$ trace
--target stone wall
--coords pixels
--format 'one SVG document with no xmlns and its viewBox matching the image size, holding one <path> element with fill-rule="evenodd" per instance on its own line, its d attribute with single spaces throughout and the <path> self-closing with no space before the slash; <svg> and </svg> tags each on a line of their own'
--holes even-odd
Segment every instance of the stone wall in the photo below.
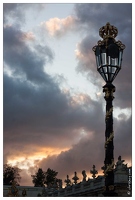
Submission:
<svg viewBox="0 0 135 200">
<path fill-rule="evenodd" d="M 36 197 L 39 195 L 37 194 L 42 194 L 42 187 L 27 186 L 16 186 L 16 187 L 18 191 L 18 197 L 22 197 L 22 193 L 25 188 L 26 191 L 26 197 Z M 9 194 L 10 192 L 9 191 L 11 188 L 11 186 L 5 186 L 4 184 L 3 189 L 3 195 L 4 197 L 9 196 L 11 196 Z"/>
</svg>

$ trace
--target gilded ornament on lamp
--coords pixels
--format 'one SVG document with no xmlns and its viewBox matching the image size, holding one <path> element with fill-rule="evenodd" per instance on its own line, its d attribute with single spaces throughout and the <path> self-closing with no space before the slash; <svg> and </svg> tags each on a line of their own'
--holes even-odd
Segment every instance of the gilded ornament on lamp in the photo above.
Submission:
<svg viewBox="0 0 135 200">
<path fill-rule="evenodd" d="M 110 24 L 108 21 L 105 26 L 103 26 L 99 29 L 99 33 L 100 37 L 104 38 L 102 39 L 115 38 L 116 37 L 118 33 L 118 29 L 114 26 L 110 25 Z"/>
<path fill-rule="evenodd" d="M 113 170 L 114 168 L 114 160 L 112 158 L 112 162 L 109 166 L 108 164 L 107 167 L 105 171 L 104 172 L 105 175 L 109 173 L 108 172 Z"/>
<path fill-rule="evenodd" d="M 109 137 L 109 139 L 108 137 L 105 143 L 105 147 L 107 147 L 107 145 L 111 140 L 112 142 L 112 140 L 114 137 L 114 132 L 112 132 Z"/>
<path fill-rule="evenodd" d="M 109 111 L 106 112 L 106 116 L 105 119 L 108 119 L 111 114 L 112 114 L 113 110 L 113 106 L 112 106 Z"/>
<path fill-rule="evenodd" d="M 105 87 L 103 91 L 104 93 L 105 91 L 105 97 L 107 98 L 111 96 L 112 97 L 114 97 L 113 94 L 115 92 L 115 88 L 112 88 L 111 90 L 107 87 Z"/>
<path fill-rule="evenodd" d="M 123 42 L 119 41 L 116 41 L 115 38 L 118 34 L 118 29 L 114 26 L 109 24 L 111 23 L 107 22 L 105 26 L 102 26 L 99 30 L 99 34 L 102 39 L 103 37 L 103 40 L 99 40 L 98 42 L 98 46 L 105 45 L 107 49 L 108 43 L 108 39 L 111 38 L 115 41 L 113 42 L 116 43 L 118 45 L 119 49 L 123 49 L 121 50 L 125 49 L 125 45 L 121 43 Z M 92 49 L 95 53 L 97 46 L 97 45 L 95 45 Z"/>
</svg>

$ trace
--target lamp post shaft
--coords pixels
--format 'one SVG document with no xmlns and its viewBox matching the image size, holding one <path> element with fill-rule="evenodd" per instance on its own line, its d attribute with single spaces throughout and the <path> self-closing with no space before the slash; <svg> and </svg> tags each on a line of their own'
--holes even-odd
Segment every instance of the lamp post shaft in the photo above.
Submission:
<svg viewBox="0 0 135 200">
<path fill-rule="evenodd" d="M 105 155 L 104 166 L 105 184 L 105 189 L 104 196 L 116 196 L 115 192 L 114 191 L 114 149 L 113 140 L 114 136 L 113 129 L 113 105 L 112 103 L 114 98 L 113 94 L 115 91 L 115 87 L 113 84 L 109 83 L 107 83 L 103 88 L 103 92 L 105 92 L 105 97 L 104 97 L 106 101 L 106 112 L 105 121 L 106 125 L 105 136 Z"/>
</svg>

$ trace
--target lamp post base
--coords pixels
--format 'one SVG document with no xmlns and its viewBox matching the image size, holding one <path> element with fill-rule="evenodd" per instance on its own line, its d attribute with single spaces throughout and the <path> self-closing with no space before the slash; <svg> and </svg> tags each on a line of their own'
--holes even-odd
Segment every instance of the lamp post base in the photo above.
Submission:
<svg viewBox="0 0 135 200">
<path fill-rule="evenodd" d="M 116 192 L 112 191 L 106 191 L 102 193 L 104 195 L 102 196 L 109 197 L 118 197 L 118 194 Z"/>
</svg>

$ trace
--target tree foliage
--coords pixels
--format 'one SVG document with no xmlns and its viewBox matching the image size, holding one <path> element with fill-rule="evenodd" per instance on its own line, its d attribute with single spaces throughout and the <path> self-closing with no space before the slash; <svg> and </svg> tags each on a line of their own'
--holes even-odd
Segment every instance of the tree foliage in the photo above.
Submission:
<svg viewBox="0 0 135 200">
<path fill-rule="evenodd" d="M 16 183 L 18 186 L 21 179 L 21 176 L 20 175 L 21 169 L 17 168 L 19 167 L 8 165 L 10 164 L 4 164 L 3 171 L 3 184 L 6 185 L 11 185 L 13 181 L 16 181 Z"/>
<path fill-rule="evenodd" d="M 58 186 L 58 181 L 61 180 L 56 178 L 56 177 L 58 173 L 58 172 L 55 171 L 49 168 L 48 168 L 46 172 L 43 171 L 42 168 L 39 168 L 35 175 L 31 175 L 32 179 L 32 183 L 33 182 L 35 187 L 43 187 L 45 183 L 47 186 L 47 187 L 51 187 L 55 185 Z"/>
<path fill-rule="evenodd" d="M 31 175 L 32 179 L 33 179 L 32 182 L 33 182 L 35 187 L 43 187 L 44 186 L 45 176 L 45 172 L 41 169 L 43 168 L 39 168 L 35 175 Z"/>
<path fill-rule="evenodd" d="M 45 182 L 44 183 L 48 186 L 53 186 L 51 185 L 57 184 L 57 180 L 56 175 L 57 177 L 58 172 L 55 171 L 49 168 L 48 168 L 46 172 L 45 173 Z"/>
</svg>

